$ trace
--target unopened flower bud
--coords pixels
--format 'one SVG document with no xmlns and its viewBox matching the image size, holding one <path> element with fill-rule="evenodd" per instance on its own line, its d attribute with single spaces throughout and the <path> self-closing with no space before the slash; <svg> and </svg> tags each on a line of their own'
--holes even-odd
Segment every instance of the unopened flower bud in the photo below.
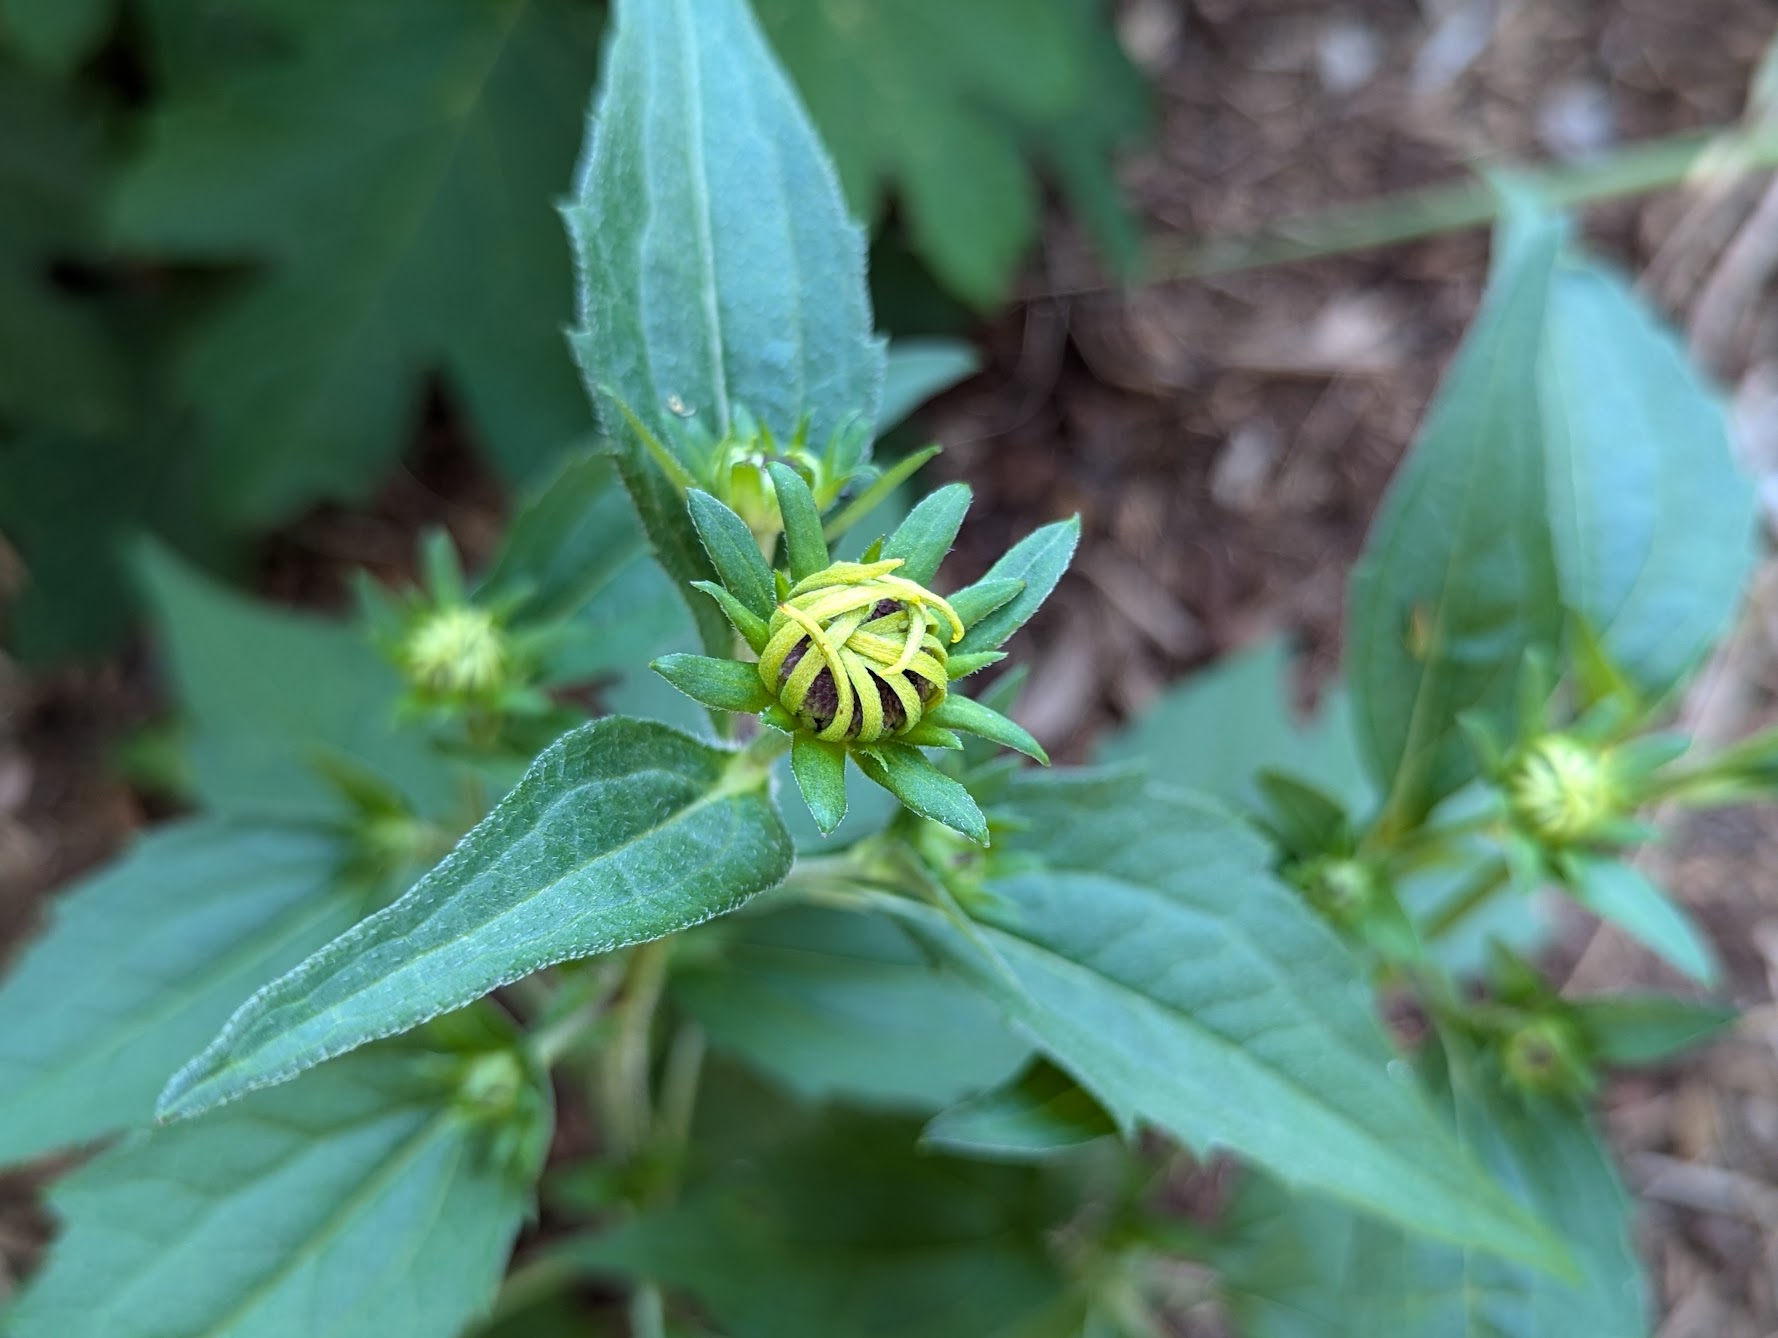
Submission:
<svg viewBox="0 0 1778 1338">
<path fill-rule="evenodd" d="M 1510 771 L 1505 782 L 1506 797 L 1514 819 L 1530 836 L 1551 846 L 1574 845 L 1601 838 L 1624 815 L 1625 799 L 1607 755 L 1569 736 L 1554 733 L 1532 742 Z"/>
<path fill-rule="evenodd" d="M 962 638 L 964 627 L 949 603 L 913 581 L 894 575 L 899 559 L 872 563 L 837 562 L 797 583 L 772 614 L 759 663 L 760 679 L 785 710 L 819 739 L 869 744 L 911 730 L 947 697 L 947 645 Z"/>
<path fill-rule="evenodd" d="M 1503 1066 L 1510 1079 L 1526 1092 L 1576 1094 L 1590 1090 L 1594 1081 L 1580 1038 L 1572 1026 L 1555 1017 L 1540 1017 L 1528 1022 L 1505 1038 L 1502 1056 Z"/>
<path fill-rule="evenodd" d="M 492 614 L 485 609 L 460 605 L 432 610 L 409 632 L 401 657 L 411 681 L 424 692 L 440 696 L 472 698 L 492 697 L 505 685 L 509 666 L 507 639 Z"/>
</svg>

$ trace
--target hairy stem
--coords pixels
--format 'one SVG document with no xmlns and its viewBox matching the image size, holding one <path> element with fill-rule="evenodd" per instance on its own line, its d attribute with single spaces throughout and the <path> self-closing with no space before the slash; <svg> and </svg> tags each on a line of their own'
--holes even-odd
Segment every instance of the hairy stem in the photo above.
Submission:
<svg viewBox="0 0 1778 1338">
<path fill-rule="evenodd" d="M 608 1149 L 613 1160 L 629 1160 L 644 1148 L 652 1129 L 653 1109 L 649 1080 L 652 1023 L 664 988 L 671 936 L 637 946 L 629 958 L 623 989 L 612 1012 L 613 1035 L 602 1057 L 600 1092 Z"/>
</svg>

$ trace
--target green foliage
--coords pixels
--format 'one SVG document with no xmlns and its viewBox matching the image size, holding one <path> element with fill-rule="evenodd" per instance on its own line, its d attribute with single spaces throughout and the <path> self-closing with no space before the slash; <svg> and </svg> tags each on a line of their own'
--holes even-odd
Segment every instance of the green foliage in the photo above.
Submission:
<svg viewBox="0 0 1778 1338">
<path fill-rule="evenodd" d="M 98 1332 L 123 1338 L 178 1332 L 229 1338 L 304 1338 L 322 1331 L 345 1338 L 449 1338 L 489 1305 L 531 1196 L 524 1179 L 535 1171 L 535 1153 L 511 1167 L 495 1158 L 482 1113 L 462 1101 L 449 1057 L 389 1050 L 355 1057 L 200 1122 L 167 1128 L 117 1148 L 64 1182 L 54 1198 L 66 1232 L 55 1258 L 12 1315 L 8 1330 L 20 1338 L 55 1338 Z M 537 1128 L 528 1139 L 535 1152 L 547 1142 L 547 1128 Z M 111 1282 L 95 1292 L 93 1278 Z"/>
<path fill-rule="evenodd" d="M 193 33 L 186 7 L 165 0 L 149 7 L 168 91 L 150 119 L 144 149 L 120 185 L 114 216 L 124 249 L 199 262 L 253 260 L 261 270 L 196 325 L 178 352 L 176 383 L 209 429 L 207 480 L 229 515 L 250 523 L 281 519 L 315 498 L 362 499 L 405 444 L 418 407 L 420 374 L 442 373 L 499 464 L 515 479 L 531 475 L 585 429 L 585 415 L 558 332 L 568 316 L 569 260 L 549 203 L 566 188 L 597 45 L 595 15 L 572 0 L 385 0 L 338 9 L 249 0 L 231 14 L 204 14 Z M 202 62 L 174 60 L 176 36 L 198 47 Z M 251 33 L 251 43 L 224 48 L 231 27 Z"/>
<path fill-rule="evenodd" d="M 342 854 L 337 841 L 317 833 L 203 820 L 160 830 L 143 839 L 129 855 L 59 897 L 48 932 L 24 955 L 0 989 L 0 1079 L 9 1095 L 0 1113 L 0 1162 L 11 1162 L 127 1127 L 146 1125 L 167 1075 L 208 1039 L 245 995 L 351 926 L 363 907 L 331 886 Z"/>
<path fill-rule="evenodd" d="M 723 938 L 720 956 L 674 977 L 674 997 L 705 1028 L 713 1045 L 746 1061 L 800 1097 L 815 1101 L 837 1098 L 916 1111 L 932 1111 L 1007 1078 L 1030 1051 L 1009 1032 L 992 1007 L 957 981 L 934 970 L 899 930 L 881 919 L 812 908 L 741 918 Z"/>
<path fill-rule="evenodd" d="M 1057 1303 L 1063 1284 L 1041 1243 L 1058 1207 L 1040 1178 L 1022 1170 L 917 1153 L 910 1126 L 848 1115 L 790 1131 L 673 1207 L 653 1212 L 573 1251 L 576 1263 L 592 1271 L 647 1277 L 691 1291 L 735 1338 L 831 1338 L 836 1332 L 866 1338 L 1010 1338 Z"/>
<path fill-rule="evenodd" d="M 449 766 L 414 731 L 401 729 L 393 714 L 402 683 L 357 629 L 257 603 L 221 587 L 159 549 L 144 548 L 138 564 L 160 627 L 163 648 L 189 728 L 189 760 L 197 796 L 213 812 L 247 818 L 330 819 L 342 816 L 349 802 L 329 770 L 343 766 L 374 778 L 414 801 L 424 816 L 443 816 L 454 804 Z"/>
<path fill-rule="evenodd" d="M 1392 485 L 1352 580 L 1347 637 L 1355 719 L 1367 761 L 1403 824 L 1418 821 L 1436 803 L 1473 777 L 1477 767 L 1457 720 L 1467 712 L 1504 723 L 1513 710 L 1517 664 L 1528 650 L 1554 651 L 1561 637 L 1562 601 L 1542 503 L 1545 464 L 1539 403 L 1522 389 L 1536 384 L 1541 335 L 1555 265 L 1568 233 L 1564 223 L 1526 207 L 1503 223 L 1486 305 L 1439 393 L 1412 453 Z"/>
<path fill-rule="evenodd" d="M 1031 868 L 992 882 L 973 931 L 965 935 L 930 913 L 905 912 L 1060 1065 L 1075 1076 L 1127 1130 L 1140 1120 L 1162 1127 L 1195 1151 L 1229 1148 L 1299 1184 L 1322 1189 L 1430 1233 L 1527 1258 L 1542 1248 L 1524 1222 L 1455 1151 L 1414 1095 L 1388 1076 L 1389 1052 L 1342 949 L 1299 900 L 1269 877 L 1265 845 L 1211 805 L 1136 785 L 1084 787 L 1065 782 L 1024 788 L 1016 811 L 1030 832 L 1016 847 L 1036 854 Z"/>
<path fill-rule="evenodd" d="M 904 209 L 911 242 L 951 291 L 982 307 L 1003 300 L 1037 232 L 1040 197 L 1029 159 L 1035 156 L 1064 187 L 1119 262 L 1129 260 L 1127 233 L 1115 184 L 1104 167 L 1111 151 L 1142 132 L 1148 119 L 1145 92 L 1110 30 L 1098 0 L 1058 0 L 1034 6 L 1017 0 L 984 0 L 962 7 L 935 0 L 907 0 L 891 5 L 849 5 L 840 0 L 759 0 L 761 20 L 804 95 L 834 157 L 853 209 L 868 220 L 880 217 L 890 196 Z"/>
<path fill-rule="evenodd" d="M 0 105 L 34 136 L 0 151 L 0 381 L 0 476 L 42 491 L 0 504 L 36 572 L 46 555 L 102 590 L 115 538 L 187 482 L 182 460 L 228 460 L 188 498 L 199 540 L 367 487 L 401 443 L 421 379 L 435 377 L 512 476 L 535 476 L 487 569 L 472 574 L 443 530 L 422 536 L 416 589 L 359 581 L 355 617 L 297 615 L 229 593 L 157 543 L 132 548 L 180 715 L 171 762 L 197 812 L 73 889 L 0 991 L 0 1161 L 123 1133 L 54 1192 L 65 1231 L 6 1319 L 9 1334 L 454 1335 L 487 1309 L 539 1182 L 551 1210 L 499 1301 L 496 1332 L 616 1332 L 575 1302 L 629 1281 L 627 1332 L 648 1336 L 1099 1338 L 1160 1332 L 1179 1299 L 1177 1254 L 1209 1270 L 1245 1336 L 1646 1333 L 1624 1196 L 1583 1104 L 1610 1065 L 1659 1062 L 1733 1018 L 1710 1000 L 1564 997 L 1524 955 L 1535 897 L 1553 884 L 1705 982 L 1711 945 L 1635 864 L 1655 805 L 1740 800 L 1778 789 L 1770 738 L 1713 754 L 1669 733 L 1664 713 L 1735 607 L 1752 511 L 1709 394 L 1624 284 L 1573 252 L 1562 220 L 1515 194 L 1487 302 L 1354 577 L 1349 682 L 1300 719 L 1284 650 L 1266 646 L 1177 691 L 1106 749 L 1134 766 L 1031 777 L 1045 749 L 1012 719 L 1022 667 L 963 697 L 1064 576 L 1080 523 L 1044 525 L 948 600 L 934 588 L 971 498 L 965 484 L 902 495 L 931 449 L 871 464 L 880 429 L 969 365 L 950 347 L 885 350 L 873 327 L 858 229 L 813 129 L 742 0 L 621 0 L 568 219 L 581 278 L 575 349 L 606 440 L 569 453 L 584 416 L 553 335 L 569 296 L 567 253 L 537 222 L 562 186 L 597 13 L 577 0 L 380 0 L 339 11 L 281 0 L 147 0 L 114 32 L 108 7 L 0 0 L 0 33 L 42 65 L 95 71 L 151 41 L 150 123 L 115 210 L 147 278 L 70 285 L 60 264 L 99 256 L 106 152 L 68 92 L 0 61 Z M 818 104 L 890 70 L 916 92 L 837 146 L 853 199 L 893 188 L 954 283 L 980 297 L 1007 277 L 1026 219 L 981 208 L 977 192 L 1023 192 L 1029 143 L 1078 190 L 1120 113 L 1089 0 L 855 11 L 828 0 L 766 0 L 767 15 Z M 1234 1207 L 1190 1227 L 1167 1215 L 1179 1171 L 1216 1153 L 1238 1161 Z M 69 540 L 37 506 L 95 460 L 117 500 Z M 1398 1048 L 1379 1022 L 1379 998 L 1428 1025 Z M 848 797 L 847 758 L 876 784 Z"/>
<path fill-rule="evenodd" d="M 206 1050 L 172 1078 L 159 1106 L 162 1117 L 189 1117 L 379 1038 L 396 1035 L 546 966 L 661 937 L 721 914 L 782 879 L 790 864 L 790 843 L 764 791 L 764 777 L 744 760 L 657 725 L 615 718 L 586 725 L 552 745 L 494 811 L 466 836 L 449 858 L 396 902 L 324 947 L 242 1005 Z"/>
<path fill-rule="evenodd" d="M 1559 1230 L 1579 1268 L 1578 1278 L 1564 1278 L 1532 1266 L 1415 1239 L 1326 1201 L 1292 1198 L 1266 1180 L 1246 1184 L 1222 1240 L 1212 1252 L 1224 1275 L 1224 1290 L 1245 1338 L 1339 1338 L 1359 1334 L 1424 1335 L 1486 1334 L 1518 1338 L 1570 1333 L 1609 1338 L 1644 1338 L 1648 1331 L 1643 1282 L 1630 1242 L 1627 1198 L 1598 1135 L 1583 1110 L 1563 1100 L 1515 1096 L 1468 1054 L 1455 1049 L 1445 1061 L 1434 1055 L 1423 1063 L 1431 1089 L 1467 1148 L 1511 1189 L 1524 1206 Z"/>
</svg>

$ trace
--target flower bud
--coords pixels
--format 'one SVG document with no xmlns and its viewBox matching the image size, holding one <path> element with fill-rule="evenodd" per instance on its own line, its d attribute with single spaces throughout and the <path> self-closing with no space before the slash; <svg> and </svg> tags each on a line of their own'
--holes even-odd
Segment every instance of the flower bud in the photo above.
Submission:
<svg viewBox="0 0 1778 1338">
<path fill-rule="evenodd" d="M 401 650 L 401 660 L 413 685 L 422 691 L 435 696 L 461 698 L 487 698 L 496 695 L 507 681 L 510 658 L 507 640 L 492 613 L 476 606 L 454 605 L 430 611 L 411 629 Z"/>
<path fill-rule="evenodd" d="M 1595 1082 L 1580 1036 L 1571 1025 L 1556 1017 L 1540 1017 L 1530 1021 L 1505 1037 L 1501 1061 L 1508 1077 L 1524 1091 L 1534 1093 L 1580 1094 L 1591 1090 Z"/>
<path fill-rule="evenodd" d="M 1607 755 L 1567 735 L 1550 734 L 1532 742 L 1509 771 L 1504 784 L 1507 801 L 1514 820 L 1529 835 L 1550 847 L 1580 844 L 1603 837 L 1625 816 L 1626 800 Z"/>
<path fill-rule="evenodd" d="M 759 663 L 760 680 L 786 711 L 820 740 L 868 744 L 908 732 L 943 702 L 948 692 L 947 645 L 961 639 L 965 628 L 950 604 L 915 582 L 892 574 L 903 562 L 893 559 L 874 563 L 837 562 L 795 584 L 771 614 Z"/>
</svg>

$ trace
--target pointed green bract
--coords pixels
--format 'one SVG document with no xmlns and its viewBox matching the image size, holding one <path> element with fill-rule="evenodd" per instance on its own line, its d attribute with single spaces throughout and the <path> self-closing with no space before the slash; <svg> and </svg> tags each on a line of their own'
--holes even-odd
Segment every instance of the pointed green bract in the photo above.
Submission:
<svg viewBox="0 0 1778 1338">
<path fill-rule="evenodd" d="M 906 807 L 985 846 L 990 838 L 986 820 L 967 788 L 937 769 L 913 746 L 884 742 L 853 754 L 861 769 L 871 779 L 895 795 Z"/>
<path fill-rule="evenodd" d="M 774 487 L 784 527 L 785 546 L 793 582 L 802 580 L 826 568 L 831 561 L 824 537 L 819 509 L 807 484 L 796 471 L 778 461 L 771 461 L 767 468 Z"/>
<path fill-rule="evenodd" d="M 1577 853 L 1562 858 L 1568 891 L 1580 904 L 1627 933 L 1677 969 L 1707 986 L 1720 974 L 1713 949 L 1691 917 L 1640 870 L 1619 860 Z"/>
<path fill-rule="evenodd" d="M 1005 651 L 989 651 L 962 655 L 952 655 L 947 661 L 947 671 L 950 678 L 954 681 L 968 676 L 1003 661 L 1008 657 Z"/>
<path fill-rule="evenodd" d="M 1023 593 L 1026 583 L 1019 577 L 980 581 L 951 596 L 950 602 L 967 629 L 972 627 L 990 614 L 1002 608 Z M 959 651 L 955 658 L 966 659 L 974 655 L 992 654 L 996 652 L 978 650 L 970 652 Z"/>
<path fill-rule="evenodd" d="M 64 1229 L 51 1260 L 7 1318 L 12 1338 L 66 1338 L 79 1334 L 149 1338 L 175 1333 L 216 1338 L 453 1338 L 490 1306 L 531 1202 L 530 1179 L 548 1142 L 546 1098 L 540 1093 L 515 1094 L 512 1113 L 478 1114 L 457 1105 L 458 1057 L 393 1050 L 353 1057 L 197 1123 L 163 1128 L 100 1156 L 53 1191 Z M 497 1140 L 517 1150 L 517 1162 L 492 1155 Z"/>
<path fill-rule="evenodd" d="M 825 834 L 834 831 L 845 817 L 847 806 L 844 746 L 799 734 L 793 741 L 791 759 L 793 772 L 800 790 L 820 830 Z"/>
<path fill-rule="evenodd" d="M 732 754 L 655 723 L 611 717 L 572 731 L 541 754 L 522 779 L 434 870 L 390 906 L 360 923 L 243 1004 L 207 1049 L 176 1075 L 160 1099 L 162 1118 L 187 1118 L 374 1040 L 398 1034 L 547 965 L 660 937 L 727 912 L 784 878 L 792 847 L 766 791 L 766 776 Z"/>
<path fill-rule="evenodd" d="M 1592 1051 L 1604 1064 L 1629 1066 L 1656 1063 L 1706 1041 L 1732 1025 L 1740 1015 L 1736 1008 L 1656 994 L 1608 995 L 1576 1000 L 1571 1005 L 1573 1014 Z"/>
<path fill-rule="evenodd" d="M 665 656 L 655 661 L 651 667 L 677 689 L 704 705 L 720 710 L 753 715 L 763 709 L 774 700 L 762 684 L 756 666 L 736 661 L 683 653 Z"/>
<path fill-rule="evenodd" d="M 768 618 L 777 602 L 772 573 L 751 531 L 739 515 L 709 493 L 694 489 L 687 494 L 688 509 L 703 545 L 727 589 L 753 613 L 762 619 Z"/>
<path fill-rule="evenodd" d="M 884 543 L 881 553 L 883 559 L 902 559 L 905 565 L 896 573 L 922 585 L 930 585 L 941 563 L 950 550 L 971 502 L 972 492 L 966 484 L 954 483 L 940 489 L 923 499 Z"/>
<path fill-rule="evenodd" d="M 762 650 L 769 637 L 769 625 L 738 600 L 724 586 L 708 581 L 693 582 L 693 587 L 708 595 L 716 601 L 731 624 L 756 654 Z"/>
<path fill-rule="evenodd" d="M 1036 613 L 1066 570 L 1079 540 L 1080 524 L 1078 517 L 1044 526 L 1021 541 L 998 560 L 978 584 L 951 597 L 955 608 L 959 599 L 967 600 L 971 592 L 987 587 L 993 582 L 1015 579 L 1025 582 L 1024 590 L 975 622 L 955 651 L 961 654 L 997 649 Z"/>
<path fill-rule="evenodd" d="M 967 731 L 1002 746 L 1012 748 L 1046 765 L 1049 760 L 1045 751 L 1025 729 L 993 709 L 977 701 L 952 694 L 926 717 L 933 725 Z"/>
<path fill-rule="evenodd" d="M 932 445 L 910 453 L 887 468 L 862 491 L 827 522 L 824 532 L 830 543 L 848 532 L 853 526 L 886 500 L 911 476 L 942 449 L 939 445 Z"/>
</svg>

